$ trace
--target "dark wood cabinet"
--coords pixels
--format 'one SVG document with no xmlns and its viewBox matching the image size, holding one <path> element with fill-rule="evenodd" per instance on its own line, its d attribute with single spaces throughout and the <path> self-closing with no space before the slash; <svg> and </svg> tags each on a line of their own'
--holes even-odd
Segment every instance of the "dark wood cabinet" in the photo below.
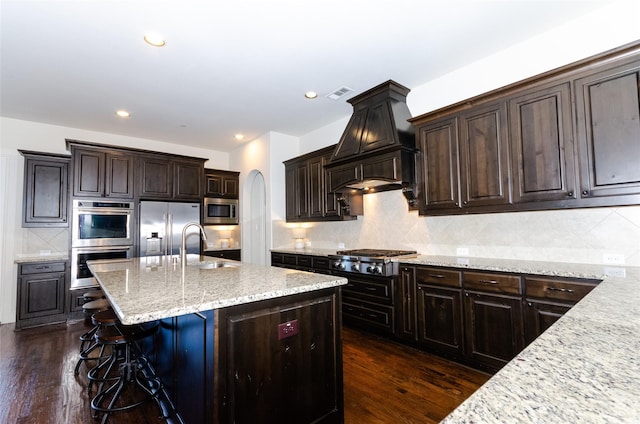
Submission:
<svg viewBox="0 0 640 424">
<path fill-rule="evenodd" d="M 419 211 L 421 215 L 462 214 L 627 205 L 640 203 L 640 116 L 640 44 L 634 43 L 557 69 L 408 120 L 416 127 L 416 145 L 419 150 Z M 345 172 L 345 178 L 357 178 Z"/>
<path fill-rule="evenodd" d="M 330 175 L 324 167 L 331 156 L 334 146 L 325 148 L 285 161 L 285 190 L 286 218 L 287 222 L 343 220 L 351 220 L 362 214 L 362 194 L 354 190 L 345 190 L 339 193 L 331 191 L 329 187 L 330 181 Z"/>
<path fill-rule="evenodd" d="M 128 199 L 132 199 L 134 195 L 134 171 L 135 155 L 129 153 L 112 150 L 98 149 L 84 149 L 72 145 L 71 152 L 73 159 L 73 195 L 77 197 L 108 197 Z"/>
<path fill-rule="evenodd" d="M 170 155 L 163 155 L 141 154 L 138 158 L 138 168 L 140 173 L 139 182 L 139 198 L 144 199 L 173 200 L 183 200 L 200 201 L 202 197 L 202 190 L 204 170 L 204 159 L 179 159 Z"/>
<path fill-rule="evenodd" d="M 607 67 L 575 81 L 581 181 L 580 194 L 582 198 L 603 198 L 609 196 L 624 196 L 635 195 L 635 203 L 640 202 L 640 129 L 640 58 L 625 63 Z"/>
<path fill-rule="evenodd" d="M 415 267 L 402 266 L 400 269 L 400 274 L 397 281 L 396 288 L 397 292 L 395 308 L 397 313 L 396 327 L 395 332 L 396 337 L 411 342 L 415 342 L 417 335 L 417 317 L 416 312 L 418 301 L 416 293 Z"/>
<path fill-rule="evenodd" d="M 463 331 L 463 315 L 462 302 L 461 275 L 459 271 L 428 267 L 417 267 L 416 272 L 417 295 L 416 300 L 418 321 L 417 341 L 419 346 L 428 350 L 459 360 L 463 359 L 464 346 Z"/>
<path fill-rule="evenodd" d="M 467 110 L 459 115 L 460 178 L 462 206 L 483 206 L 510 203 L 509 182 L 509 149 L 506 103 L 501 102 Z"/>
<path fill-rule="evenodd" d="M 465 353 L 467 359 L 477 367 L 491 371 L 496 371 L 512 359 L 524 348 L 522 305 L 522 283 L 519 275 L 478 272 L 463 272 L 462 284 L 464 289 Z"/>
<path fill-rule="evenodd" d="M 232 260 L 241 261 L 241 249 L 225 249 L 223 250 L 215 250 L 203 251 L 202 254 L 206 256 L 223 258 Z"/>
<path fill-rule="evenodd" d="M 440 209 L 456 209 L 460 207 L 459 173 L 458 148 L 458 119 L 454 116 L 420 126 L 417 133 L 418 147 L 422 154 L 421 171 L 424 182 L 423 199 L 424 207 L 423 212 Z"/>
<path fill-rule="evenodd" d="M 24 172 L 23 209 L 22 227 L 67 227 L 69 222 L 68 205 L 68 173 L 70 157 L 66 155 L 59 155 L 19 150 L 25 159 Z"/>
<path fill-rule="evenodd" d="M 239 172 L 218 170 L 205 168 L 204 170 L 205 182 L 205 197 L 224 198 L 238 199 L 239 195 Z"/>
<path fill-rule="evenodd" d="M 271 252 L 271 265 L 279 267 L 294 269 L 311 272 L 315 272 L 325 274 L 331 274 L 330 261 L 327 257 L 301 254 L 290 254 Z"/>
<path fill-rule="evenodd" d="M 41 262 L 23 263 L 18 265 L 18 281 L 17 312 L 15 328 L 20 329 L 28 327 L 66 321 L 66 315 L 65 309 L 67 261 Z"/>
<path fill-rule="evenodd" d="M 257 305 L 250 304 L 220 310 L 217 322 L 219 338 L 217 346 L 219 392 L 214 393 L 220 411 L 214 422 L 227 423 L 283 422 L 292 423 L 341 423 L 343 418 L 341 325 L 339 311 L 339 290 L 333 289 L 299 295 L 274 302 L 263 302 Z"/>
<path fill-rule="evenodd" d="M 597 286 L 598 280 L 557 278 L 534 276 L 526 276 L 524 280 L 525 290 L 524 321 L 524 330 L 525 344 L 529 344 L 539 336 L 573 306 Z"/>
<path fill-rule="evenodd" d="M 383 277 L 363 276 L 351 273 L 338 274 L 348 279 L 347 285 L 342 286 L 343 299 L 342 306 L 343 320 L 345 324 L 388 336 L 393 336 L 396 328 L 395 287 L 395 278 Z"/>
<path fill-rule="evenodd" d="M 527 202 L 565 200 L 576 198 L 575 185 L 573 129 L 570 84 L 566 82 L 561 84 L 528 90 L 514 97 L 509 100 L 511 154 L 512 160 L 513 202 L 518 203 Z"/>
</svg>

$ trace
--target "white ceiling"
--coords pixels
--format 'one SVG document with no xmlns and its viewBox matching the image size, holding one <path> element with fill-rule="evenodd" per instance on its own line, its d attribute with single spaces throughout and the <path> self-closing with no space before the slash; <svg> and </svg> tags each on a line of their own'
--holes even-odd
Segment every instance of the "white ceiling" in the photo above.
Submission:
<svg viewBox="0 0 640 424">
<path fill-rule="evenodd" d="M 1 1 L 1 116 L 156 140 L 229 152 L 238 146 L 234 133 L 246 133 L 245 142 L 271 130 L 297 137 L 349 115 L 352 109 L 345 100 L 390 78 L 411 88 L 589 12 L 610 2 L 573 0 L 553 1 L 308 0 L 154 1 L 143 0 Z M 155 48 L 143 43 L 143 35 L 150 31 L 160 32 L 168 40 L 165 48 Z M 324 96 L 345 85 L 355 91 L 337 102 Z M 114 116 L 115 109 L 128 109 L 132 115 L 128 120 Z M 320 97 L 312 101 L 303 98 L 306 90 L 316 90 Z"/>
</svg>

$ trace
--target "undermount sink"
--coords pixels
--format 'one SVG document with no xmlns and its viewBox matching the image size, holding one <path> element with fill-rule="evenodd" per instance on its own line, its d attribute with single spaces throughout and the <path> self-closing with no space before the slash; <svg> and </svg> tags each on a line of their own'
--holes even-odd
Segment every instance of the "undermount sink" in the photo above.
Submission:
<svg viewBox="0 0 640 424">
<path fill-rule="evenodd" d="M 212 269 L 228 267 L 236 267 L 239 265 L 231 262 L 218 261 L 214 261 L 216 262 L 206 262 L 199 264 L 199 268 L 202 269 Z"/>
</svg>

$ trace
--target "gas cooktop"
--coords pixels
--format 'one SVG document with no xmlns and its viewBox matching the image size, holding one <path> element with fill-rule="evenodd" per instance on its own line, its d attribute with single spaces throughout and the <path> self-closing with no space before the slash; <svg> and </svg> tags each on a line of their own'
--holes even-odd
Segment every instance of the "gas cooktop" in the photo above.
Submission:
<svg viewBox="0 0 640 424">
<path fill-rule="evenodd" d="M 347 250 L 337 251 L 335 255 L 328 255 L 332 262 L 332 268 L 337 271 L 391 277 L 398 274 L 398 263 L 391 259 L 403 256 L 413 257 L 417 256 L 417 251 L 399 250 L 371 249 L 355 249 Z"/>
<path fill-rule="evenodd" d="M 417 251 L 398 250 L 372 249 L 355 249 L 351 250 L 347 250 L 337 251 L 335 255 L 344 255 L 353 256 L 374 258 L 413 255 L 417 254 Z"/>
</svg>

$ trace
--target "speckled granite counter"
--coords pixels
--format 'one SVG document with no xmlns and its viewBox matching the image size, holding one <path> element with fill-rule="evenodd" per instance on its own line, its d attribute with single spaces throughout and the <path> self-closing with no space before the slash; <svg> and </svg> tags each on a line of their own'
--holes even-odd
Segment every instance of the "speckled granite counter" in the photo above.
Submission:
<svg viewBox="0 0 640 424">
<path fill-rule="evenodd" d="M 68 253 L 53 253 L 51 254 L 42 255 L 40 254 L 18 254 L 15 256 L 14 263 L 19 264 L 19 263 L 40 262 L 52 262 L 68 260 Z"/>
<path fill-rule="evenodd" d="M 321 256 L 335 255 L 337 250 L 345 250 L 343 249 L 329 249 L 307 248 L 302 249 L 288 248 L 277 248 L 270 251 L 274 253 L 296 254 L 300 255 Z"/>
<path fill-rule="evenodd" d="M 602 283 L 501 370 L 445 419 L 444 423 L 640 423 L 640 268 L 488 259 L 420 256 L 414 259 L 401 261 L 407 263 L 558 276 L 604 279 Z"/>
<path fill-rule="evenodd" d="M 346 284 L 347 280 L 343 278 L 273 267 L 248 264 L 203 256 L 189 255 L 187 267 L 183 271 L 180 265 L 171 263 L 170 257 L 138 258 L 123 260 L 89 261 L 89 267 L 124 324 L 132 324 L 257 301 L 317 290 Z M 199 265 L 223 262 L 237 266 L 204 269 Z"/>
</svg>

